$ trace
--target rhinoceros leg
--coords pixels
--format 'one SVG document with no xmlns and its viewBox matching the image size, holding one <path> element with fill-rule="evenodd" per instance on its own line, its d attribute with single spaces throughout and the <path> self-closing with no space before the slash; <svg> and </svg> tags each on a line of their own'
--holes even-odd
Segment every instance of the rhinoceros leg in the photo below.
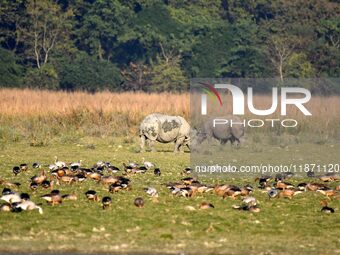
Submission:
<svg viewBox="0 0 340 255">
<path fill-rule="evenodd" d="M 184 144 L 185 137 L 181 137 L 177 139 L 175 143 L 174 153 L 175 151 L 175 153 L 179 152 L 183 152 L 182 150 L 180 151 L 180 147 Z"/>
<path fill-rule="evenodd" d="M 241 140 L 235 137 L 233 135 L 230 139 L 231 144 L 234 146 L 236 141 L 236 146 L 239 147 L 241 143 L 240 141 Z"/>
<path fill-rule="evenodd" d="M 146 137 L 143 135 L 140 136 L 141 140 L 141 145 L 140 143 L 141 148 L 141 152 L 145 152 L 145 145 Z"/>
<path fill-rule="evenodd" d="M 155 141 L 153 140 L 148 140 L 148 144 L 150 149 L 151 149 L 152 152 L 156 152 L 157 151 L 154 145 L 155 145 Z"/>
</svg>

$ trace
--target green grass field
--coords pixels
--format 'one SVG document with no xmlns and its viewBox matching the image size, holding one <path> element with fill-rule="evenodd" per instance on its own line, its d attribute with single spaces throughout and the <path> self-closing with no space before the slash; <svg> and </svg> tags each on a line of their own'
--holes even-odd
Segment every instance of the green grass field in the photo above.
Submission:
<svg viewBox="0 0 340 255">
<path fill-rule="evenodd" d="M 192 198 L 173 197 L 163 184 L 170 181 L 178 181 L 183 177 L 180 171 L 190 163 L 190 153 L 172 154 L 173 145 L 156 145 L 160 152 L 152 153 L 138 153 L 137 139 L 105 139 L 84 137 L 74 143 L 56 140 L 43 147 L 33 147 L 24 141 L 3 144 L 0 153 L 0 179 L 22 182 L 18 191 L 30 193 L 33 201 L 42 205 L 45 214 L 41 215 L 36 211 L 27 211 L 20 213 L 0 212 L 0 252 L 75 252 L 96 253 L 102 252 L 143 254 L 162 253 L 211 254 L 340 254 L 340 219 L 339 214 L 340 202 L 333 200 L 328 204 L 337 211 L 331 215 L 320 213 L 320 202 L 324 197 L 320 193 L 308 192 L 295 196 L 292 200 L 284 199 L 269 200 L 266 194 L 262 193 L 256 188 L 253 195 L 259 200 L 261 213 L 251 213 L 232 209 L 232 205 L 241 203 L 237 200 L 223 199 L 211 193 L 196 196 Z M 25 162 L 31 164 L 36 161 L 47 164 L 52 162 L 56 154 L 61 161 L 72 162 L 83 158 L 85 166 L 91 166 L 100 159 L 121 167 L 122 162 L 136 161 L 141 163 L 142 157 L 157 164 L 163 174 L 159 177 L 154 176 L 152 171 L 142 174 L 130 175 L 132 190 L 111 194 L 106 187 L 91 180 L 82 183 L 69 185 L 63 184 L 57 187 L 64 194 L 75 191 L 78 196 L 78 201 L 64 201 L 61 205 L 52 207 L 45 203 L 39 196 L 50 192 L 41 188 L 34 192 L 29 189 L 29 178 L 39 172 L 31 168 L 15 177 L 11 170 L 13 166 Z M 267 162 L 279 158 L 282 163 L 302 162 L 308 163 L 319 158 L 320 154 L 328 155 L 320 161 L 339 161 L 340 149 L 339 143 L 327 144 L 305 143 L 285 146 L 274 146 L 266 145 L 258 149 L 250 144 L 239 149 L 227 148 L 230 153 L 227 157 L 239 164 Z M 99 202 L 88 202 L 84 194 L 89 189 L 95 189 L 101 197 L 109 194 L 114 201 L 110 209 L 103 210 Z M 249 183 L 256 187 L 254 179 L 229 179 L 201 177 L 200 181 L 207 184 L 227 183 L 243 185 Z M 153 201 L 144 193 L 143 187 L 154 186 L 160 194 L 158 203 Z M 141 195 L 146 201 L 144 208 L 138 208 L 133 205 L 134 198 Z M 207 210 L 198 210 L 198 205 L 203 201 L 211 202 L 216 208 Z M 297 184 L 304 179 L 291 179 L 292 183 Z M 195 211 L 187 211 L 187 206 L 196 207 Z M 332 188 L 340 184 L 335 182 L 329 184 Z"/>
</svg>

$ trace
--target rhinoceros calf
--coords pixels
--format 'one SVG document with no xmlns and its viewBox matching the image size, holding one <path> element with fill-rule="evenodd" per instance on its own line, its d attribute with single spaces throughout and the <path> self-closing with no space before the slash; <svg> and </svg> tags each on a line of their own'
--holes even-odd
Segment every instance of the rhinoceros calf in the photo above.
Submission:
<svg viewBox="0 0 340 255">
<path fill-rule="evenodd" d="M 174 152 L 178 152 L 181 146 L 186 145 L 190 150 L 190 126 L 184 118 L 180 116 L 174 116 L 166 115 L 155 113 L 156 114 L 151 114 L 145 117 L 140 126 L 139 133 L 141 140 L 141 151 L 144 151 L 145 143 L 147 141 L 152 151 L 155 151 L 154 145 L 155 141 L 163 143 L 175 142 Z"/>
<path fill-rule="evenodd" d="M 228 116 L 220 117 L 216 118 L 212 118 L 205 122 L 201 130 L 197 130 L 193 133 L 194 135 L 193 142 L 197 145 L 201 143 L 206 139 L 210 140 L 213 138 L 217 139 L 221 144 L 226 144 L 229 140 L 233 145 L 235 141 L 239 145 L 244 134 L 244 125 L 236 123 L 242 123 L 238 117 L 233 116 Z M 228 120 L 228 124 L 219 124 L 214 127 L 213 122 L 214 119 L 221 119 Z M 230 125 L 231 120 L 237 124 Z"/>
</svg>

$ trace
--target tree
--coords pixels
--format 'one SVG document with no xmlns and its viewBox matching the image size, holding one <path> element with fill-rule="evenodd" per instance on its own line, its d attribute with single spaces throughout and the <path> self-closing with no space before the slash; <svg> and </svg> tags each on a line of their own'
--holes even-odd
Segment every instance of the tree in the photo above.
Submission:
<svg viewBox="0 0 340 255">
<path fill-rule="evenodd" d="M 17 87 L 22 85 L 20 84 L 23 74 L 23 68 L 19 65 L 16 62 L 16 57 L 13 52 L 0 48 L 0 86 L 11 87 Z"/>
<path fill-rule="evenodd" d="M 288 58 L 286 66 L 285 74 L 287 77 L 302 78 L 311 78 L 315 77 L 315 70 L 312 64 L 308 61 L 307 56 L 303 53 L 294 53 Z"/>
<path fill-rule="evenodd" d="M 78 52 L 75 58 L 71 58 L 67 56 L 62 56 L 54 60 L 56 68 L 58 74 L 59 84 L 60 88 L 64 90 L 74 91 L 75 90 L 86 90 L 92 92 L 100 91 L 105 89 L 113 91 L 119 89 L 119 85 L 121 82 L 121 77 L 119 73 L 119 70 L 116 65 L 106 61 L 100 60 L 94 56 L 90 56 L 84 52 Z"/>
<path fill-rule="evenodd" d="M 141 62 L 133 63 L 135 62 L 130 62 L 129 66 L 121 70 L 121 74 L 124 80 L 121 87 L 124 90 L 134 90 L 132 91 L 141 90 L 147 90 L 150 82 L 151 77 L 150 79 L 151 73 L 150 66 L 145 64 Z"/>
<path fill-rule="evenodd" d="M 101 60 L 111 61 L 114 56 L 114 49 L 132 38 L 134 34 L 132 29 L 134 25 L 130 23 L 133 19 L 133 11 L 120 1 L 116 0 L 105 1 L 100 0 L 98 1 L 78 1 L 74 6 L 76 18 L 76 25 L 74 28 L 74 34 L 76 43 L 80 50 L 86 51 L 87 53 L 100 59 Z"/>
<path fill-rule="evenodd" d="M 183 91 L 188 89 L 188 81 L 180 67 L 180 60 L 179 56 L 168 56 L 167 58 L 161 57 L 157 57 L 157 64 L 153 66 L 152 71 L 151 88 L 150 86 L 149 90 L 154 91 Z"/>
<path fill-rule="evenodd" d="M 23 28 L 27 24 L 26 1 L 24 0 L 0 0 L 0 42 L 3 47 L 14 52 L 14 53 L 18 53 L 20 47 L 23 47 L 23 36 L 22 32 Z"/>
<path fill-rule="evenodd" d="M 284 78 L 284 74 L 286 65 L 289 58 L 293 53 L 296 46 L 296 41 L 288 36 L 278 36 L 274 35 L 276 36 L 272 36 L 268 46 L 268 55 L 270 60 L 274 66 L 279 76 L 281 82 L 283 82 Z"/>
<path fill-rule="evenodd" d="M 58 4 L 51 0 L 33 0 L 28 2 L 27 11 L 31 22 L 28 26 L 24 28 L 24 35 L 30 46 L 30 50 L 34 56 L 36 66 L 39 68 L 48 63 L 51 52 L 55 49 L 57 44 L 60 43 L 68 36 L 66 32 L 69 27 L 69 18 L 73 16 L 72 10 L 63 11 Z"/>
</svg>

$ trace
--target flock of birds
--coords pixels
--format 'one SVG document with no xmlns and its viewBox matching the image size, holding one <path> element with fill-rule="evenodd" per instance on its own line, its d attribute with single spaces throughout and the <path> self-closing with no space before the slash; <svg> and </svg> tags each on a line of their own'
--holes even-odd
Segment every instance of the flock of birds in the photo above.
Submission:
<svg viewBox="0 0 340 255">
<path fill-rule="evenodd" d="M 108 162 L 100 161 L 95 164 L 92 168 L 86 168 L 82 166 L 82 161 L 67 164 L 59 160 L 56 156 L 53 164 L 44 166 L 37 162 L 32 164 L 32 168 L 38 170 L 40 169 L 40 173 L 31 177 L 29 183 L 29 187 L 33 192 L 39 188 L 47 189 L 51 192 L 40 197 L 50 205 L 56 206 L 67 200 L 78 200 L 77 193 L 66 194 L 62 195 L 59 189 L 55 189 L 55 185 L 81 183 L 87 180 L 93 180 L 108 187 L 108 192 L 115 193 L 121 190 L 131 190 L 131 181 L 128 177 L 131 175 L 142 173 L 152 170 L 156 177 L 161 176 L 161 170 L 152 163 L 144 159 L 141 165 L 131 162 L 124 164 L 122 170 Z M 330 213 L 335 213 L 334 209 L 328 206 L 327 200 L 333 199 L 340 201 L 340 184 L 334 188 L 330 188 L 326 183 L 340 181 L 340 175 L 332 173 L 320 176 L 315 176 L 313 172 L 307 174 L 313 180 L 310 182 L 305 182 L 294 185 L 287 181 L 295 175 L 292 173 L 284 173 L 273 176 L 261 176 L 255 179 L 258 190 L 267 194 L 269 199 L 278 198 L 286 198 L 291 199 L 297 195 L 308 191 L 321 193 L 326 198 L 320 202 L 322 206 L 321 212 Z M 241 203 L 237 205 L 231 207 L 236 210 L 250 211 L 256 213 L 261 211 L 258 201 L 252 194 L 255 188 L 249 184 L 242 187 L 235 185 L 228 184 L 208 185 L 202 183 L 195 177 L 191 176 L 192 172 L 192 168 L 188 167 L 183 170 L 181 174 L 186 176 L 177 182 L 172 182 L 164 184 L 173 196 L 186 197 L 191 197 L 201 194 L 211 192 L 224 199 L 227 198 L 235 199 L 240 198 Z M 30 195 L 27 193 L 19 193 L 15 191 L 22 185 L 17 182 L 12 182 L 1 179 L 0 186 L 4 186 L 0 200 L 5 202 L 0 205 L 0 211 L 7 212 L 18 212 L 30 210 L 38 210 L 39 214 L 43 214 L 43 210 L 41 204 L 37 204 L 30 200 Z M 109 196 L 105 196 L 101 199 L 95 190 L 88 190 L 84 194 L 89 201 L 101 201 L 101 205 L 104 210 L 109 208 L 112 204 L 112 198 Z M 12 171 L 15 176 L 21 173 L 30 170 L 28 164 L 24 163 L 13 167 Z M 159 194 L 156 188 L 152 187 L 147 187 L 143 189 L 148 196 L 157 201 Z M 139 208 L 144 207 L 144 200 L 141 196 L 134 199 L 134 205 Z M 207 202 L 203 202 L 199 205 L 199 209 L 208 209 L 215 208 L 213 204 Z M 48 175 L 43 168 L 48 166 L 49 170 Z M 192 210 L 197 209 L 188 205 L 187 209 Z"/>
</svg>

